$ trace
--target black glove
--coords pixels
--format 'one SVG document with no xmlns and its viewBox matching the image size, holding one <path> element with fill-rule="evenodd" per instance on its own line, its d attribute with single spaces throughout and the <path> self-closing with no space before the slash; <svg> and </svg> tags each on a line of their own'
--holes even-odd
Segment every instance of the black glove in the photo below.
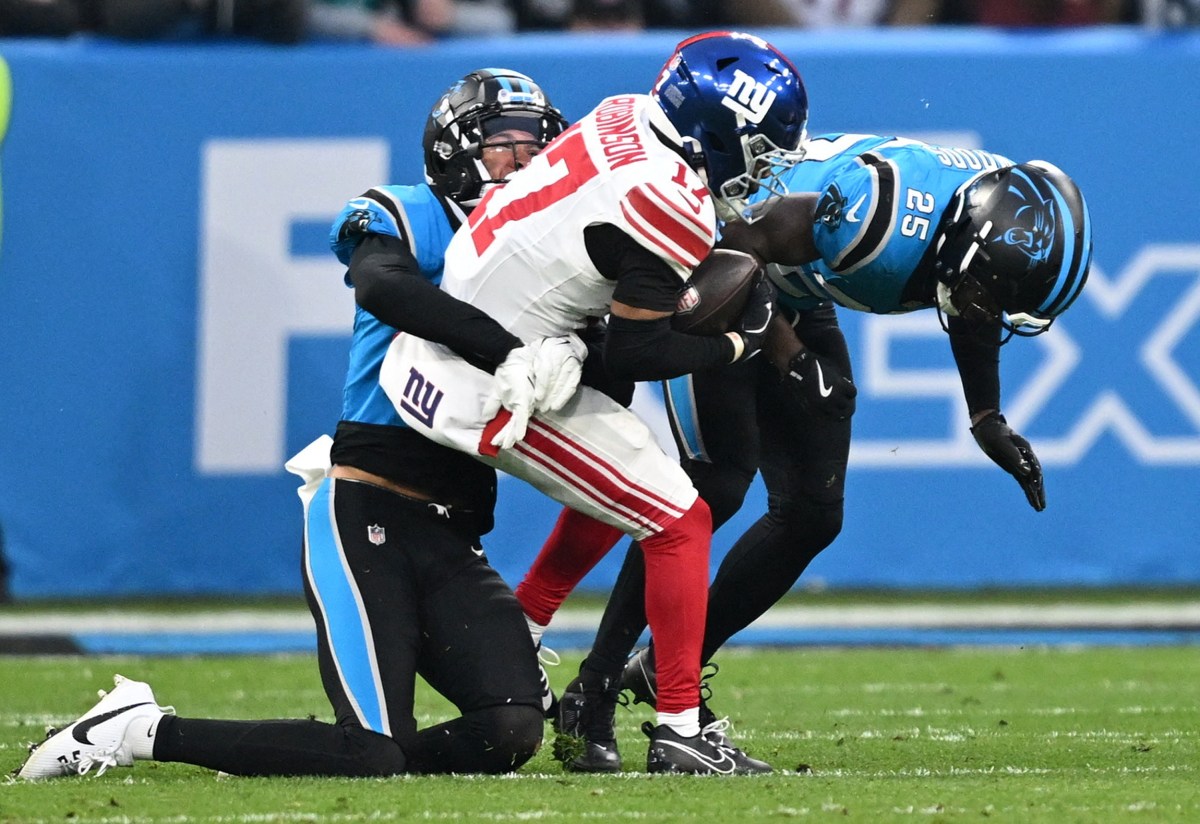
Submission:
<svg viewBox="0 0 1200 824">
<path fill-rule="evenodd" d="M 790 360 L 788 373 L 784 378 L 790 393 L 804 411 L 818 414 L 837 420 L 847 420 L 855 413 L 857 388 L 849 378 L 843 376 L 832 360 L 805 349 Z"/>
<path fill-rule="evenodd" d="M 775 289 L 767 278 L 764 271 L 760 269 L 741 316 L 731 330 L 742 337 L 744 345 L 743 352 L 734 361 L 746 360 L 759 352 L 766 338 L 770 323 L 776 312 Z"/>
<path fill-rule="evenodd" d="M 1021 486 L 1031 507 L 1038 511 L 1045 510 L 1046 500 L 1042 472 L 1039 461 L 1027 440 L 1009 427 L 1004 416 L 993 410 L 970 429 L 981 450 L 999 466 L 1013 476 Z"/>
</svg>

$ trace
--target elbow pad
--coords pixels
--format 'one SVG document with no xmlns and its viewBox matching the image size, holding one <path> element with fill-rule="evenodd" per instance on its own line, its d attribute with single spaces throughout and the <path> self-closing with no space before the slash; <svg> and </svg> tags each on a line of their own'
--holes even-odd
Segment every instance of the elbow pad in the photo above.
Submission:
<svg viewBox="0 0 1200 824">
<path fill-rule="evenodd" d="M 669 316 L 653 320 L 634 320 L 610 315 L 604 350 L 604 361 L 609 373 L 617 379 L 640 381 L 663 380 L 729 363 L 734 359 L 734 343 L 726 336 L 698 336 L 677 332 L 672 329 Z"/>
</svg>

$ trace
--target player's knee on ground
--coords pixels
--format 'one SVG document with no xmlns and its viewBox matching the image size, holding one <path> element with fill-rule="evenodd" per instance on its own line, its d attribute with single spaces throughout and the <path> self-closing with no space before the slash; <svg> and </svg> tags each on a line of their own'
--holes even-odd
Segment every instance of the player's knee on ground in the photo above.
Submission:
<svg viewBox="0 0 1200 824">
<path fill-rule="evenodd" d="M 498 774 L 516 770 L 528 761 L 538 750 L 541 745 L 545 718 L 539 708 L 522 705 L 490 707 L 465 713 L 463 717 L 469 724 L 471 735 L 479 743 L 479 763 L 477 771 L 481 773 Z"/>
<path fill-rule="evenodd" d="M 345 774 L 364 777 L 400 775 L 408 771 L 407 759 L 399 744 L 392 738 L 355 725 L 340 725 L 345 735 L 345 746 L 342 752 L 354 766 L 347 770 Z"/>
</svg>

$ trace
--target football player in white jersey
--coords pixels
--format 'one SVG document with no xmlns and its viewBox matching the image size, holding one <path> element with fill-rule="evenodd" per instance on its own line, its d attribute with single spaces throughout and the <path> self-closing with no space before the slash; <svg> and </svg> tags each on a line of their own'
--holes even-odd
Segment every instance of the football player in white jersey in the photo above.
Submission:
<svg viewBox="0 0 1200 824">
<path fill-rule="evenodd" d="M 288 464 L 306 477 L 302 561 L 305 594 L 318 631 L 316 657 L 335 723 L 310 720 L 230 721 L 163 714 L 148 683 L 117 676 L 117 685 L 93 709 L 34 748 L 18 775 L 34 780 L 133 765 L 134 759 L 182 762 L 237 775 L 383 776 L 401 773 L 502 773 L 520 768 L 541 746 L 548 684 L 542 683 L 523 612 L 512 591 L 484 557 L 482 536 L 491 530 L 496 491 L 495 470 L 409 430 L 378 386 L 378 372 L 389 342 L 399 329 L 440 341 L 483 365 L 508 364 L 507 371 L 556 366 L 536 341 L 526 344 L 483 313 L 438 289 L 446 247 L 485 189 L 501 186 L 567 124 L 534 80 L 508 68 L 472 71 L 449 88 L 429 113 L 423 142 L 427 183 L 375 187 L 348 202 L 333 223 L 330 240 L 357 302 L 341 415 L 334 437 L 317 441 Z M 420 728 L 413 706 L 418 675 L 458 708 L 459 716 Z M 548 373 L 530 370 L 534 384 Z"/>
<path fill-rule="evenodd" d="M 716 241 L 716 218 L 742 214 L 751 192 L 778 189 L 777 173 L 799 161 L 807 116 L 807 99 L 799 73 L 782 54 L 755 36 L 717 31 L 687 39 L 665 65 L 651 94 L 610 96 L 556 140 L 510 183 L 487 194 L 449 245 L 442 289 L 482 309 L 521 339 L 552 338 L 583 330 L 595 319 L 609 316 L 602 366 L 618 380 L 657 380 L 748 358 L 758 350 L 773 312 L 773 292 L 765 281 L 758 282 L 742 320 L 728 334 L 707 338 L 676 333 L 669 324 L 679 290 Z M 700 642 L 705 620 L 711 514 L 678 463 L 659 448 L 644 421 L 600 392 L 583 385 L 560 411 L 540 412 L 501 366 L 494 379 L 442 346 L 403 333 L 392 342 L 380 380 L 408 426 L 531 484 L 568 506 L 519 596 L 536 632 L 545 625 L 562 598 L 624 533 L 641 542 L 646 560 L 646 612 L 660 655 L 657 724 L 645 728 L 651 740 L 646 767 L 652 772 L 726 773 L 770 770 L 734 747 L 718 728 L 702 729 L 699 723 Z"/>
</svg>

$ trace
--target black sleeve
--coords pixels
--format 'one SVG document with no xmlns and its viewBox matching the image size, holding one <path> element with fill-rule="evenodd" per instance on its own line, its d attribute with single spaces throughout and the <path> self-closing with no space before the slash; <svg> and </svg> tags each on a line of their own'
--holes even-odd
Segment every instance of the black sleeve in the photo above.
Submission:
<svg viewBox="0 0 1200 824">
<path fill-rule="evenodd" d="M 466 359 L 484 368 L 494 369 L 520 341 L 484 312 L 447 294 L 423 277 L 407 243 L 397 238 L 368 233 L 358 245 L 351 259 L 348 275 L 354 287 L 356 303 L 382 322 L 396 329 L 449 347 Z"/>
<path fill-rule="evenodd" d="M 590 259 L 604 277 L 616 281 L 613 299 L 631 306 L 657 311 L 674 312 L 678 294 L 683 285 L 679 277 L 664 260 L 639 244 L 622 230 L 610 224 L 588 226 L 584 231 L 585 246 Z"/>
<path fill-rule="evenodd" d="M 594 318 L 585 329 L 578 334 L 587 347 L 588 353 L 583 363 L 580 384 L 599 390 L 624 407 L 630 407 L 636 387 L 635 382 L 627 379 L 619 379 L 610 373 L 605 363 L 604 353 L 607 337 L 607 322 L 601 318 Z"/>
<path fill-rule="evenodd" d="M 700 336 L 678 333 L 671 328 L 669 317 L 652 320 L 632 320 L 610 315 L 604 353 L 604 362 L 608 372 L 618 379 L 638 381 L 663 380 L 730 363 L 735 353 L 733 342 L 726 336 Z"/>
<path fill-rule="evenodd" d="M 973 325 L 956 317 L 948 317 L 948 324 L 951 346 L 962 384 L 969 412 L 972 416 L 987 409 L 1000 411 L 999 351 L 1000 347 L 1000 327 L 989 325 Z"/>
<path fill-rule="evenodd" d="M 632 381 L 662 380 L 728 363 L 734 356 L 734 345 L 726 336 L 710 337 L 688 335 L 676 332 L 671 328 L 669 316 L 656 320 L 632 320 L 611 315 L 609 319 L 604 348 L 604 365 L 607 373 L 617 380 Z M 656 311 L 674 312 L 683 282 L 664 260 L 643 247 L 615 225 L 602 224 L 586 227 L 584 237 L 589 257 L 602 275 L 616 282 L 613 299 L 630 306 Z"/>
</svg>

